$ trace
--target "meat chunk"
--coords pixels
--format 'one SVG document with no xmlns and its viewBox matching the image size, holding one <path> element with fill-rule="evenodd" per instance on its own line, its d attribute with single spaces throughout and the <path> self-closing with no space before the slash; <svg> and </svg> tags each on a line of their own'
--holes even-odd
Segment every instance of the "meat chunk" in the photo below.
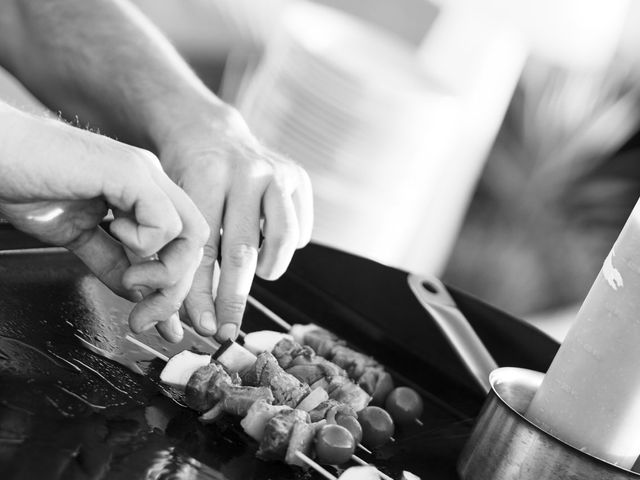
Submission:
<svg viewBox="0 0 640 480">
<path fill-rule="evenodd" d="M 278 364 L 276 358 L 271 354 L 266 352 L 259 355 L 256 364 L 260 363 L 260 375 L 255 386 L 262 386 L 269 387 L 273 393 L 276 403 L 289 406 L 293 408 L 310 392 L 309 386 L 302 383 L 292 375 L 284 371 Z M 253 375 L 258 373 L 258 367 L 249 379 L 253 380 Z"/>
<path fill-rule="evenodd" d="M 219 400 L 220 396 L 219 388 L 224 385 L 229 385 L 233 384 L 233 380 L 226 372 L 222 366 L 216 363 L 211 363 L 197 369 L 191 376 L 185 388 L 185 400 L 188 406 L 198 411 L 204 411 L 209 409 Z M 215 384 L 215 388 L 211 387 Z"/>
<path fill-rule="evenodd" d="M 309 417 L 308 413 L 295 409 L 281 412 L 277 414 L 267 422 L 261 442 L 256 455 L 263 460 L 283 460 L 286 454 L 294 425 L 298 422 L 308 423 Z"/>
<path fill-rule="evenodd" d="M 222 388 L 221 399 L 210 409 L 201 416 L 200 420 L 207 423 L 215 421 L 222 413 L 226 413 L 242 417 L 246 415 L 253 404 L 259 400 L 271 404 L 274 399 L 273 395 L 269 388 L 265 387 L 256 387 L 232 385 L 227 385 Z"/>
<path fill-rule="evenodd" d="M 265 427 L 268 421 L 280 412 L 292 410 L 290 407 L 279 405 L 272 405 L 264 400 L 258 400 L 252 404 L 246 416 L 242 419 L 240 423 L 246 433 L 259 442 L 263 439 Z"/>
</svg>

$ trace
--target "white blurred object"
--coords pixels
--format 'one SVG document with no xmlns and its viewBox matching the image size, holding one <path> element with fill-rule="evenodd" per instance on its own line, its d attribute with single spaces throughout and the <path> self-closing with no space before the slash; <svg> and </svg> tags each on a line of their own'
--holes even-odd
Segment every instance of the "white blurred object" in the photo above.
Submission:
<svg viewBox="0 0 640 480">
<path fill-rule="evenodd" d="M 516 29 L 523 34 L 533 55 L 569 69 L 586 70 L 596 70 L 606 67 L 618 48 L 625 20 L 631 2 L 626 0 L 444 0 L 437 1 L 444 6 L 455 5 L 469 12 L 477 12 Z"/>
<path fill-rule="evenodd" d="M 226 21 L 227 25 L 234 29 L 237 36 L 246 42 L 260 49 L 272 34 L 279 23 L 279 19 L 283 11 L 293 0 L 200 0 L 210 2 L 218 8 L 222 16 Z"/>
<path fill-rule="evenodd" d="M 280 35 L 268 43 L 263 61 L 237 104 L 254 131 L 266 144 L 299 161 L 310 174 L 314 187 L 316 212 L 313 240 L 414 272 L 439 272 L 444 265 L 464 212 L 458 205 L 466 204 L 470 193 L 465 173 L 449 167 L 450 151 L 457 139 L 456 123 L 460 116 L 457 100 L 429 79 L 420 68 L 413 48 L 382 31 L 339 11 L 299 1 L 285 11 Z M 469 171 L 478 172 L 477 165 Z"/>
<path fill-rule="evenodd" d="M 427 73 L 449 89 L 459 101 L 462 112 L 456 122 L 458 140 L 449 152 L 447 178 L 456 178 L 459 190 L 467 192 L 472 191 L 499 130 L 524 66 L 528 52 L 522 35 L 511 27 L 466 6 L 444 5 L 432 28 L 418 51 L 421 66 Z M 454 211 L 465 211 L 470 198 L 461 195 L 446 197 L 451 184 L 441 183 L 439 194 L 445 201 L 448 208 Z M 436 225 L 446 221 L 448 209 L 435 209 L 431 221 Z M 431 225 L 424 223 L 424 232 L 417 234 L 416 240 L 428 234 Z"/>
</svg>

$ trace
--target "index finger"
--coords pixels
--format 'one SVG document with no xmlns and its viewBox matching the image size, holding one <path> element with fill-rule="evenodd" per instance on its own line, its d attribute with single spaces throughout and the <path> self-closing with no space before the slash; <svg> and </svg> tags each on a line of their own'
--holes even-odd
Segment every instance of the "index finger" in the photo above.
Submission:
<svg viewBox="0 0 640 480">
<path fill-rule="evenodd" d="M 229 195 L 227 206 L 223 223 L 223 231 L 221 243 L 221 253 L 220 276 L 215 303 L 215 307 L 218 326 L 217 338 L 221 341 L 230 339 L 234 340 L 237 336 L 246 304 L 247 299 L 257 266 L 260 224 L 260 205 L 262 192 L 256 190 L 240 193 L 233 189 Z"/>
</svg>

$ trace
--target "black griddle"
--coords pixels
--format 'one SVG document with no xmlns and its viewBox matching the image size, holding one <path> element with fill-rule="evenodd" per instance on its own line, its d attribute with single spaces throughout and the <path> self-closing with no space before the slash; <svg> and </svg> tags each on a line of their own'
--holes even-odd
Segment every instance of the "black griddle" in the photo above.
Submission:
<svg viewBox="0 0 640 480">
<path fill-rule="evenodd" d="M 180 395 L 157 382 L 163 362 L 125 342 L 127 312 L 132 306 L 103 287 L 74 256 L 60 249 L 51 249 L 21 235 L 7 225 L 0 225 L 0 479 L 226 479 L 230 480 L 320 478 L 317 474 L 255 459 L 256 443 L 249 440 L 232 418 L 209 425 L 200 425 L 194 413 L 181 405 Z M 424 427 L 414 426 L 396 432 L 396 441 L 369 455 L 359 450 L 359 455 L 396 479 L 406 469 L 426 479 L 456 479 L 455 463 L 484 399 L 434 323 L 410 293 L 404 272 L 319 245 L 311 245 L 297 253 L 288 272 L 278 282 L 255 281 L 251 295 L 291 323 L 315 322 L 334 331 L 355 347 L 373 355 L 390 369 L 397 383 L 415 387 L 425 399 Z M 530 326 L 462 292 L 449 290 L 499 364 L 546 370 L 559 345 Z M 211 348 L 202 338 L 189 334 L 179 346 L 165 343 L 152 331 L 136 337 L 168 356 L 189 346 L 204 350 Z M 259 311 L 248 306 L 242 329 L 277 328 Z M 331 469 L 338 476 L 341 469 Z"/>
</svg>

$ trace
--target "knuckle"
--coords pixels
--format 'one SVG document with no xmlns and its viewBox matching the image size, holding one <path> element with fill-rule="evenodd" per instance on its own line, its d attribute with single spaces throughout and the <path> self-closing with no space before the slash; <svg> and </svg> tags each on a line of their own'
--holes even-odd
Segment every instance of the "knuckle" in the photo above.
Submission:
<svg viewBox="0 0 640 480">
<path fill-rule="evenodd" d="M 229 247 L 225 255 L 231 266 L 238 268 L 246 268 L 256 263 L 258 251 L 256 247 L 247 242 L 243 243 L 238 243 Z"/>
<path fill-rule="evenodd" d="M 214 265 L 217 260 L 218 254 L 218 249 L 214 246 L 209 244 L 205 244 L 203 248 L 203 253 L 201 263 L 202 266 L 210 267 Z"/>
<path fill-rule="evenodd" d="M 161 168 L 160 161 L 156 155 L 149 151 L 144 149 L 139 148 L 135 148 L 134 151 L 135 155 L 134 156 L 136 162 L 142 167 L 146 169 L 150 166 L 154 168 Z"/>
<path fill-rule="evenodd" d="M 246 298 L 238 296 L 234 296 L 222 298 L 218 297 L 215 302 L 216 310 L 217 314 L 223 318 L 226 317 L 241 317 L 244 312 L 246 305 Z"/>
</svg>

